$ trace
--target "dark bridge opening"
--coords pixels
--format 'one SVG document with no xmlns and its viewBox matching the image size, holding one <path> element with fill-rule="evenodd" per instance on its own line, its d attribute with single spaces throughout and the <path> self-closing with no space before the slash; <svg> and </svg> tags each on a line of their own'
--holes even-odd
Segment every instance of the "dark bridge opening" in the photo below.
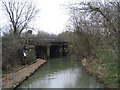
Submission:
<svg viewBox="0 0 120 90">
<path fill-rule="evenodd" d="M 35 46 L 36 56 L 36 58 L 44 58 L 42 57 L 46 56 L 47 51 L 47 47 L 45 46 Z"/>
<path fill-rule="evenodd" d="M 60 49 L 59 45 L 51 45 L 50 48 L 50 57 L 59 57 L 60 55 Z"/>
<path fill-rule="evenodd" d="M 67 43 L 63 42 L 53 42 L 47 45 L 37 45 L 35 46 L 36 56 L 38 58 L 42 58 L 40 59 L 47 58 L 51 58 L 65 56 L 67 55 L 67 47 L 68 47 Z"/>
</svg>

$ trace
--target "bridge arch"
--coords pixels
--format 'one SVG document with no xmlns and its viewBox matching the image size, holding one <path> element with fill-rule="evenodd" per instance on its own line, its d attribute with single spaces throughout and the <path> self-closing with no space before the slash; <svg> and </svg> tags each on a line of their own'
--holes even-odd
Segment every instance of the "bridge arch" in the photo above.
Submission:
<svg viewBox="0 0 120 90">
<path fill-rule="evenodd" d="M 67 42 L 50 42 L 49 44 L 45 45 L 39 45 L 39 44 L 35 46 L 36 56 L 38 58 L 43 58 L 44 56 L 48 58 L 58 57 L 67 55 L 67 46 L 68 48 Z"/>
</svg>

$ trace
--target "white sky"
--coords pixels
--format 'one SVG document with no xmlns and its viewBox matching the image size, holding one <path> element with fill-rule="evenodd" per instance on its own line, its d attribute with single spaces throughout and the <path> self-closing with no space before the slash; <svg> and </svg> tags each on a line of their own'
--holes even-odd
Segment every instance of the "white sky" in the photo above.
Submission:
<svg viewBox="0 0 120 90">
<path fill-rule="evenodd" d="M 38 10 L 39 9 L 40 11 L 37 18 L 32 22 L 31 22 L 30 26 L 32 26 L 37 29 L 35 30 L 38 31 L 38 29 L 49 33 L 58 34 L 66 30 L 66 27 L 65 29 L 68 19 L 69 19 L 69 15 L 67 14 L 67 10 L 65 10 L 65 7 L 64 9 L 63 4 L 72 3 L 76 3 L 82 1 L 87 1 L 85 0 L 29 0 L 27 1 L 31 1 L 35 3 Z M 3 12 L 0 9 L 1 14 L 0 15 L 0 26 L 1 24 L 0 28 L 1 27 L 5 26 L 7 20 L 4 16 Z M 22 0 L 18 0 L 20 1 L 22 1 Z M 19 1 L 17 0 L 15 0 L 17 1 Z M 1 5 L 0 7 L 1 9 Z M 25 1 L 27 0 L 24 0 Z"/>
<path fill-rule="evenodd" d="M 61 5 L 65 3 L 62 1 L 66 1 L 64 0 L 39 0 L 37 4 L 37 6 L 40 10 L 40 14 L 39 17 L 40 15 L 39 21 L 38 19 L 35 23 L 35 26 L 39 26 L 38 27 L 46 32 L 51 33 L 57 34 L 65 30 L 65 25 L 69 17 L 64 11 L 63 7 Z"/>
<path fill-rule="evenodd" d="M 66 11 L 68 11 L 62 6 L 65 4 L 73 2 L 78 2 L 81 0 L 36 0 L 34 1 L 36 4 L 37 8 L 38 8 L 40 9 L 39 20 L 35 19 L 37 20 L 34 22 L 34 26 L 37 27 L 42 30 L 49 33 L 58 34 L 66 30 L 66 24 L 69 18 L 69 16 Z M 33 23 L 32 24 L 33 26 Z"/>
</svg>

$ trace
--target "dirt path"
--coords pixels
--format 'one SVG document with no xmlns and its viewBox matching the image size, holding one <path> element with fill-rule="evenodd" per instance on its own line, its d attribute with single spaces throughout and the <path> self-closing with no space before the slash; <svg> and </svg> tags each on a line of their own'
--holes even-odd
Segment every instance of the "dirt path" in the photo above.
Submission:
<svg viewBox="0 0 120 90">
<path fill-rule="evenodd" d="M 27 78 L 25 77 L 29 77 L 33 72 L 34 74 L 34 71 L 38 69 L 41 65 L 45 63 L 47 61 L 40 59 L 36 59 L 38 60 L 34 63 L 30 65 L 26 66 L 23 67 L 15 72 L 2 77 L 2 88 L 14 88 L 15 87 L 24 80 Z"/>
</svg>

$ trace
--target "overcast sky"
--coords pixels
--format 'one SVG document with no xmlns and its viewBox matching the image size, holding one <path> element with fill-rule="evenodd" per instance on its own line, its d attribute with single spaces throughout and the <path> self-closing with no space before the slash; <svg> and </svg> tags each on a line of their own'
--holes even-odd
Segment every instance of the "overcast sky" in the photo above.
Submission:
<svg viewBox="0 0 120 90">
<path fill-rule="evenodd" d="M 38 8 L 40 9 L 39 20 L 36 21 L 35 26 L 39 27 L 40 29 L 46 32 L 51 33 L 57 34 L 65 30 L 65 26 L 67 22 L 69 17 L 67 13 L 66 14 L 67 9 L 66 11 L 65 8 L 64 9 L 63 4 L 65 4 L 69 1 L 73 1 L 71 0 L 36 0 L 37 4 L 36 2 Z M 75 0 L 77 1 L 79 0 Z"/>
<path fill-rule="evenodd" d="M 40 11 L 36 19 L 33 22 L 32 21 L 30 26 L 34 26 L 32 27 L 36 28 L 36 29 L 35 33 L 38 29 L 49 33 L 58 34 L 66 30 L 66 25 L 68 21 L 69 17 L 68 13 L 67 15 L 67 10 L 64 10 L 66 9 L 62 6 L 65 4 L 72 3 L 76 3 L 82 1 L 87 1 L 85 0 L 29 0 L 27 1 L 31 1 L 34 2 L 38 10 L 39 9 Z M 4 14 L 0 9 L 1 14 L 0 15 L 0 23 L 1 27 L 4 27 L 7 21 L 7 19 L 6 19 Z M 22 0 L 18 0 L 21 1 L 22 1 Z M 1 9 L 1 5 L 0 7 Z M 27 0 L 24 0 L 25 1 Z"/>
</svg>

